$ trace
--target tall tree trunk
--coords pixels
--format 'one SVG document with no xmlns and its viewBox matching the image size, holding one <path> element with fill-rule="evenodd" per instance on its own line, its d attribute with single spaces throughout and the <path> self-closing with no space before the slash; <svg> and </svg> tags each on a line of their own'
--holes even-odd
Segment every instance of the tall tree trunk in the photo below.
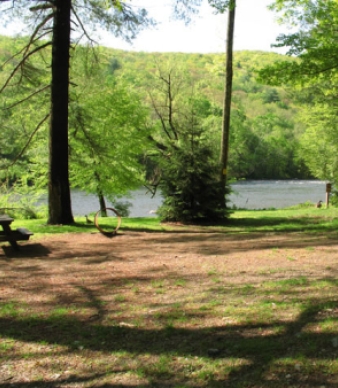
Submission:
<svg viewBox="0 0 338 388">
<path fill-rule="evenodd" d="M 99 204 L 100 202 L 101 217 L 107 217 L 106 204 L 105 198 L 103 194 L 102 193 L 101 191 L 99 194 L 98 192 Z"/>
<path fill-rule="evenodd" d="M 233 70 L 233 42 L 235 18 L 236 0 L 231 0 L 229 5 L 228 16 L 227 36 L 226 49 L 226 69 L 225 80 L 224 99 L 223 112 L 222 129 L 221 152 L 221 180 L 223 189 L 225 193 L 228 173 L 227 169 L 228 163 L 229 144 L 230 126 L 232 92 Z M 225 206 L 225 195 L 224 196 L 224 208 Z"/>
<path fill-rule="evenodd" d="M 71 207 L 71 201 L 69 181 L 68 142 L 68 104 L 69 94 L 70 28 L 71 0 L 54 0 L 55 14 L 53 28 L 52 60 L 51 101 L 51 113 L 49 147 L 49 174 L 48 201 L 49 213 L 48 224 L 70 224 L 74 222 Z"/>
<path fill-rule="evenodd" d="M 95 175 L 95 177 L 98 184 L 97 191 L 97 195 L 99 200 L 101 215 L 101 217 L 107 217 L 106 204 L 105 198 L 100 186 L 101 179 L 99 174 L 96 170 Z"/>
</svg>

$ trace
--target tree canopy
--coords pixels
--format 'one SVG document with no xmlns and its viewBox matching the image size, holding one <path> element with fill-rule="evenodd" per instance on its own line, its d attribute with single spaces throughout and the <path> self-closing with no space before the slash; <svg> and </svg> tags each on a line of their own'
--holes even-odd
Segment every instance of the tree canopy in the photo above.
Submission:
<svg viewBox="0 0 338 388">
<path fill-rule="evenodd" d="M 274 3 L 273 8 L 282 14 L 282 20 L 292 25 L 295 29 L 291 34 L 280 36 L 278 45 L 288 47 L 288 56 L 296 56 L 298 60 L 288 61 L 281 61 L 267 67 L 259 72 L 263 80 L 275 85 L 287 84 L 293 87 L 297 92 L 300 111 L 297 119 L 307 128 L 301 139 L 301 147 L 299 151 L 313 174 L 318 178 L 332 181 L 338 184 L 338 172 L 336 167 L 337 141 L 336 119 L 337 113 L 337 92 L 338 68 L 337 33 L 336 28 L 338 20 L 338 9 L 336 1 L 319 0 L 315 1 L 305 0 L 301 1 L 279 0 Z"/>
<path fill-rule="evenodd" d="M 69 178 L 68 134 L 69 96 L 69 86 L 70 49 L 72 40 L 71 31 L 80 30 L 80 38 L 75 36 L 75 42 L 84 36 L 91 41 L 89 28 L 93 28 L 97 23 L 109 29 L 116 35 L 121 35 L 126 39 L 132 39 L 137 31 L 148 23 L 147 14 L 144 9 L 133 10 L 127 3 L 117 1 L 105 2 L 85 0 L 79 1 L 73 0 L 38 0 L 34 1 L 18 0 L 6 8 L 7 1 L 0 4 L 0 10 L 4 14 L 22 15 L 31 27 L 30 38 L 28 42 L 16 56 L 20 58 L 13 68 L 0 91 L 16 82 L 21 83 L 31 72 L 30 58 L 51 45 L 50 111 L 49 152 L 48 195 L 49 212 L 48 223 L 53 224 L 69 224 L 73 222 L 70 193 Z"/>
</svg>

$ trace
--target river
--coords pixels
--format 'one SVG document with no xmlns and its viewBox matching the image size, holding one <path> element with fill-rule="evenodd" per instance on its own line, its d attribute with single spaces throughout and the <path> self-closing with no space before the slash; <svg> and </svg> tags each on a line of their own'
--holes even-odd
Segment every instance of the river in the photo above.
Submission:
<svg viewBox="0 0 338 388">
<path fill-rule="evenodd" d="M 233 191 L 229 198 L 229 206 L 235 205 L 237 208 L 254 209 L 284 208 L 286 207 L 310 201 L 314 203 L 321 199 L 325 203 L 325 182 L 314 180 L 271 180 L 267 181 L 263 180 L 256 180 L 254 181 L 243 181 L 235 183 L 231 185 Z M 161 205 L 162 197 L 158 194 L 154 197 L 144 189 L 140 189 L 133 192 L 130 197 L 125 197 L 120 200 L 131 202 L 130 213 L 130 217 L 147 217 L 156 216 L 155 211 Z M 96 212 L 99 208 L 98 199 L 93 195 L 89 195 L 76 190 L 72 192 L 72 207 L 74 215 L 79 216 Z"/>
</svg>

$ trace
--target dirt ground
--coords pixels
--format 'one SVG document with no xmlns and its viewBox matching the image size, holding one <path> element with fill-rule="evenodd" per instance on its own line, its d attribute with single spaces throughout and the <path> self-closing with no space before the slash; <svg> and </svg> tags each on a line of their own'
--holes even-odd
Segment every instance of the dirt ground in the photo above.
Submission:
<svg viewBox="0 0 338 388">
<path fill-rule="evenodd" d="M 182 232 L 137 232 L 123 231 L 110 239 L 99 233 L 63 234 L 37 238 L 20 244 L 20 250 L 16 252 L 5 243 L 0 250 L 0 305 L 2 309 L 0 347 L 3 351 L 3 361 L 0 365 L 0 386 L 5 387 L 169 387 L 187 386 L 206 387 L 287 387 L 308 388 L 337 386 L 336 363 L 337 355 L 335 323 L 338 315 L 336 304 L 336 281 L 338 273 L 338 235 L 290 233 L 206 233 Z M 307 369 L 294 364 L 282 365 L 280 360 L 291 360 L 296 354 L 308 355 L 312 365 Z M 323 333 L 319 323 L 329 314 L 333 333 Z M 209 351 L 224 345 L 220 360 L 208 356 Z M 200 367 L 206 363 L 212 370 L 212 381 L 204 377 Z M 306 305 L 308 300 L 312 301 L 312 309 L 300 315 L 296 306 Z M 170 360 L 164 372 L 151 366 L 164 360 Z M 298 333 L 305 329 L 308 343 Z M 255 351 L 253 345 L 261 346 L 264 351 Z M 166 330 L 171 322 L 175 322 L 171 331 Z M 273 294 L 270 302 L 269 281 Z"/>
<path fill-rule="evenodd" d="M 20 251 L 16 252 L 9 246 L 3 246 L 0 252 L 0 263 L 7 264 L 12 271 L 25 267 L 42 273 L 53 269 L 57 270 L 61 267 L 66 271 L 72 268 L 71 273 L 83 276 L 84 265 L 90 265 L 91 271 L 98 271 L 97 276 L 104 276 L 105 270 L 112 269 L 120 276 L 157 276 L 161 271 L 161 276 L 177 274 L 176 276 L 192 275 L 203 267 L 232 274 L 241 274 L 237 281 L 243 282 L 252 281 L 258 282 L 265 278 L 268 270 L 272 276 L 277 268 L 278 276 L 289 276 L 291 271 L 297 272 L 299 276 L 336 278 L 338 267 L 338 237 L 324 235 L 306 235 L 299 233 L 246 233 L 241 234 L 173 232 L 134 232 L 124 231 L 110 239 L 99 233 L 63 234 L 31 240 L 20 244 Z"/>
</svg>

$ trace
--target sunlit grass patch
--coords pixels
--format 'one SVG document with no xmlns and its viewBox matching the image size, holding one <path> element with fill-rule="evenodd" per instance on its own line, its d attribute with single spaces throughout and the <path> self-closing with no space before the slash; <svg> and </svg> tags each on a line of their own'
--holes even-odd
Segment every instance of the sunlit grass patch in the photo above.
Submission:
<svg viewBox="0 0 338 388">
<path fill-rule="evenodd" d="M 74 309 L 70 307 L 55 307 L 50 313 L 50 317 L 61 317 L 66 316 L 70 314 L 74 311 Z"/>
<path fill-rule="evenodd" d="M 165 286 L 165 282 L 162 280 L 152 280 L 151 282 L 151 286 L 154 288 L 163 288 Z"/>
<path fill-rule="evenodd" d="M 218 274 L 218 270 L 216 268 L 212 268 L 208 270 L 207 273 L 208 276 L 214 276 Z"/>
<path fill-rule="evenodd" d="M 262 269 L 257 272 L 262 275 L 277 274 L 284 274 L 286 271 L 286 269 L 282 267 L 275 267 L 277 268 L 272 268 Z"/>
<path fill-rule="evenodd" d="M 142 367 L 138 369 L 142 371 L 142 376 L 145 377 L 152 379 L 164 379 L 164 380 L 172 376 L 172 357 L 169 355 L 162 355 L 158 357 L 156 358 L 158 359 L 154 359 L 153 362 L 143 366 L 144 367 Z"/>
<path fill-rule="evenodd" d="M 2 354 L 4 354 L 8 351 L 13 349 L 15 346 L 15 340 L 8 338 L 3 338 L 3 340 L 0 336 L 0 356 L 3 351 L 4 353 Z"/>
<path fill-rule="evenodd" d="M 224 300 L 214 299 L 209 301 L 206 307 L 210 309 L 214 308 L 218 306 L 222 306 L 224 304 Z"/>
<path fill-rule="evenodd" d="M 297 278 L 285 279 L 278 282 L 278 286 L 279 285 L 282 287 L 290 287 L 305 286 L 309 284 L 309 280 L 307 278 L 303 277 L 299 277 Z"/>
<path fill-rule="evenodd" d="M 179 325 L 183 323 L 186 323 L 189 319 L 187 313 L 183 307 L 178 303 L 177 303 L 163 311 L 158 311 L 154 313 L 154 316 L 155 320 L 163 326 L 170 326 L 178 324 Z"/>
<path fill-rule="evenodd" d="M 254 285 L 248 284 L 246 284 L 241 287 L 240 286 L 237 290 L 238 295 L 249 295 L 255 293 L 256 287 Z"/>
<path fill-rule="evenodd" d="M 305 277 L 296 277 L 298 278 L 293 278 L 277 280 L 271 281 L 273 280 L 267 281 L 262 283 L 262 287 L 266 288 L 267 289 L 278 291 L 282 290 L 283 291 L 293 290 L 298 287 L 302 287 L 309 286 L 310 284 L 309 280 Z"/>
<path fill-rule="evenodd" d="M 269 370 L 271 372 L 277 373 L 281 373 L 286 377 L 290 374 L 290 378 L 311 373 L 313 375 L 333 375 L 337 374 L 338 370 L 338 360 L 325 360 L 318 358 L 314 358 L 303 356 L 299 356 L 295 355 L 295 357 L 284 357 L 272 362 L 270 365 Z"/>
<path fill-rule="evenodd" d="M 337 339 L 338 337 L 338 316 L 334 318 L 327 318 L 325 319 L 321 322 L 318 325 L 321 331 L 325 333 L 333 333 L 337 335 Z M 336 346 L 337 348 L 338 344 L 338 342 Z"/>
<path fill-rule="evenodd" d="M 319 280 L 315 280 L 311 282 L 311 286 L 312 286 L 319 290 L 322 289 L 332 289 L 338 287 L 338 279 L 323 279 Z"/>
<path fill-rule="evenodd" d="M 8 302 L 10 303 L 0 303 L 0 317 L 10 317 L 14 318 L 18 316 L 20 312 L 20 311 L 24 310 L 19 305 L 13 302 Z"/>
<path fill-rule="evenodd" d="M 303 330 L 304 333 L 318 333 L 318 332 L 331 334 L 335 337 L 330 338 L 335 340 L 333 342 L 333 347 L 338 348 L 338 311 L 337 304 L 333 302 L 322 305 L 324 306 L 318 311 L 315 311 L 315 320 L 304 327 Z"/>
<path fill-rule="evenodd" d="M 177 279 L 174 281 L 174 285 L 178 287 L 185 287 L 187 283 L 187 280 L 182 278 L 181 279 Z"/>
<path fill-rule="evenodd" d="M 126 296 L 119 294 L 118 294 L 114 296 L 114 301 L 118 303 L 122 303 L 126 301 Z"/>
</svg>

